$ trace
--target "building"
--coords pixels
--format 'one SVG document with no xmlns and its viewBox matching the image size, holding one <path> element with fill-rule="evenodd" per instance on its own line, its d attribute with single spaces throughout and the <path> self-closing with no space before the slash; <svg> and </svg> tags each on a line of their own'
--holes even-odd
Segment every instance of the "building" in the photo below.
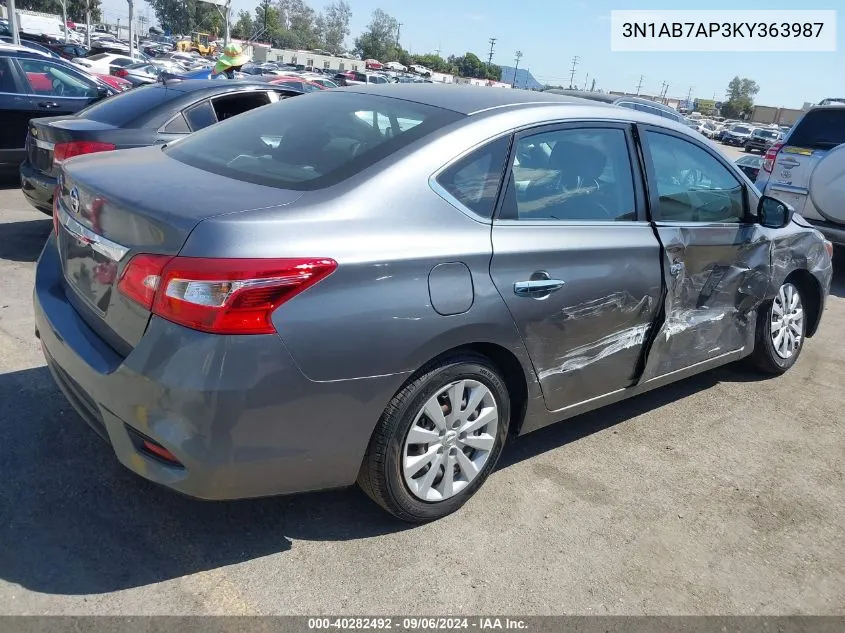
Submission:
<svg viewBox="0 0 845 633">
<path fill-rule="evenodd" d="M 755 105 L 750 118 L 750 122 L 769 125 L 774 124 L 788 126 L 792 126 L 804 113 L 804 109 L 787 108 L 775 107 L 771 106 Z"/>
<path fill-rule="evenodd" d="M 257 62 L 263 62 L 270 61 L 303 66 L 307 68 L 328 69 L 335 70 L 339 72 L 358 71 L 365 72 L 365 62 L 362 60 L 302 50 L 277 49 L 255 44 L 253 44 L 253 59 Z"/>
</svg>

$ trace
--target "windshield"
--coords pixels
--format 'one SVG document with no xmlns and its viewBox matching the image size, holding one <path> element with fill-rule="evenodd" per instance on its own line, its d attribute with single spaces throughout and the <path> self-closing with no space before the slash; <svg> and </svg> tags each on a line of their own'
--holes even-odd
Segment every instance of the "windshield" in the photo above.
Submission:
<svg viewBox="0 0 845 633">
<path fill-rule="evenodd" d="M 779 135 L 779 131 L 769 130 L 757 130 L 752 134 L 756 137 L 772 139 L 776 139 Z"/>
<path fill-rule="evenodd" d="M 745 126 L 733 126 L 732 131 L 743 134 L 752 132 L 751 131 L 751 129 Z"/>
<path fill-rule="evenodd" d="M 313 94 L 288 99 L 276 104 L 256 109 L 200 131 L 165 149 L 169 156 L 186 164 L 224 176 L 257 184 L 297 190 L 317 189 L 334 184 L 352 176 L 419 139 L 462 117 L 459 113 L 413 102 L 364 94 L 319 91 Z"/>
</svg>

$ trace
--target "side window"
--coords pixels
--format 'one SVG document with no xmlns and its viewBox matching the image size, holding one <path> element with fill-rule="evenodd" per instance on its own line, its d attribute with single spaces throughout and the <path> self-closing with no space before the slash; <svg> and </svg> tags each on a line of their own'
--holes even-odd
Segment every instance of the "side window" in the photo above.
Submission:
<svg viewBox="0 0 845 633">
<path fill-rule="evenodd" d="M 207 127 L 217 122 L 216 116 L 208 100 L 206 100 L 198 104 L 187 109 L 184 113 L 191 127 L 194 131 Z"/>
<path fill-rule="evenodd" d="M 85 77 L 70 70 L 66 67 L 45 60 L 27 59 L 18 60 L 28 84 L 28 93 L 34 94 L 63 97 L 94 98 L 98 96 L 96 85 Z"/>
<path fill-rule="evenodd" d="M 0 93 L 9 93 L 13 94 L 21 92 L 17 85 L 10 61 L 9 57 L 0 57 Z"/>
<path fill-rule="evenodd" d="M 647 130 L 646 137 L 656 182 L 652 184 L 656 189 L 660 201 L 653 210 L 654 220 L 685 222 L 722 222 L 738 223 L 744 220 L 744 193 L 741 183 L 730 171 L 708 152 L 694 144 L 674 136 Z"/>
<path fill-rule="evenodd" d="M 535 220 L 633 221 L 636 217 L 634 182 L 626 135 L 622 129 L 602 128 L 582 128 L 550 131 L 519 138 L 516 143 L 502 216 L 503 219 Z"/>
<path fill-rule="evenodd" d="M 270 103 L 270 98 L 266 91 L 251 91 L 241 93 L 226 95 L 212 99 L 212 103 L 218 122 L 247 111 Z"/>
<path fill-rule="evenodd" d="M 176 117 L 166 124 L 162 131 L 166 133 L 181 134 L 187 134 L 191 132 L 190 128 L 187 121 L 182 113 L 179 113 Z"/>
<path fill-rule="evenodd" d="M 459 160 L 441 173 L 437 178 L 438 184 L 457 200 L 477 214 L 484 217 L 492 217 L 493 211 L 507 156 L 510 139 L 508 135 L 490 143 Z"/>
</svg>

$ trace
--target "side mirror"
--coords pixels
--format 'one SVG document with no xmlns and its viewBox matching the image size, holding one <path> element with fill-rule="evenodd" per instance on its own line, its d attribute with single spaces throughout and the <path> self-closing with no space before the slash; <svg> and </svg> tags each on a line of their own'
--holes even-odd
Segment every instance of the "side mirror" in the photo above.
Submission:
<svg viewBox="0 0 845 633">
<path fill-rule="evenodd" d="M 110 93 L 109 93 L 108 89 L 103 86 L 99 85 L 97 87 L 97 97 L 98 99 L 102 99 L 109 96 Z"/>
<path fill-rule="evenodd" d="M 769 228 L 784 228 L 791 222 L 794 214 L 794 208 L 784 202 L 772 197 L 764 195 L 759 202 L 757 212 L 759 225 Z"/>
</svg>

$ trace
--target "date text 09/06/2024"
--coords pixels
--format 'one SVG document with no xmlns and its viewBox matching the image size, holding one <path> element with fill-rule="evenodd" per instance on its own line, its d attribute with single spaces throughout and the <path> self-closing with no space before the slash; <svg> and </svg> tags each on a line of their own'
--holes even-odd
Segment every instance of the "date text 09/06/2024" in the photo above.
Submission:
<svg viewBox="0 0 845 633">
<path fill-rule="evenodd" d="M 308 630 L 393 630 L 407 631 L 446 630 L 477 630 L 481 631 L 504 630 L 526 630 L 528 625 L 525 620 L 505 617 L 429 617 L 422 616 L 397 618 L 389 617 L 328 617 L 308 618 Z"/>
</svg>

